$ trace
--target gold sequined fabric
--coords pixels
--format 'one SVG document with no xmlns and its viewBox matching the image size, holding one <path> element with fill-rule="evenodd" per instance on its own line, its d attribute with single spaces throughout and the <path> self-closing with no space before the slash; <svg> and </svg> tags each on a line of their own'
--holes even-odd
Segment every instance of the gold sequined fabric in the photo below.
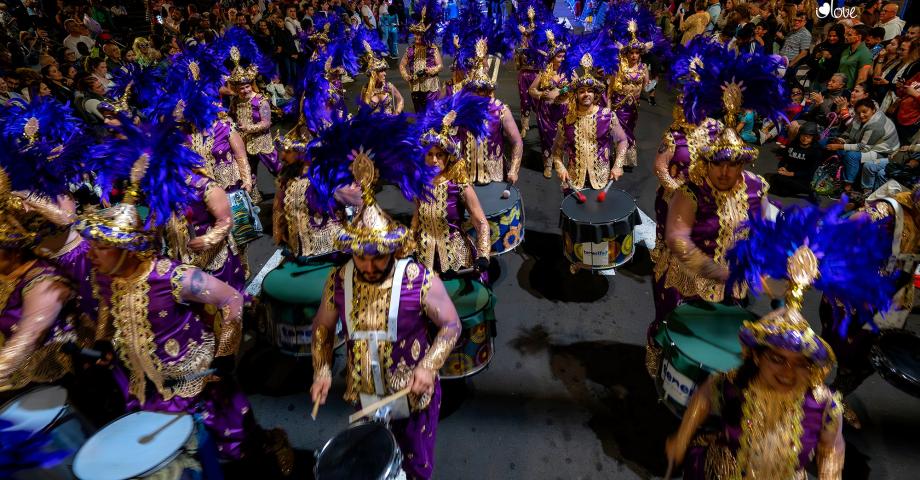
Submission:
<svg viewBox="0 0 920 480">
<path fill-rule="evenodd" d="M 367 283 L 362 281 L 356 270 L 353 277 L 353 302 L 352 306 L 353 324 L 355 331 L 386 331 L 392 279 L 388 278 L 380 284 Z M 356 402 L 360 393 L 375 394 L 375 386 L 371 366 L 370 343 L 366 340 L 352 340 L 346 370 L 351 373 L 347 376 L 345 400 Z M 378 357 L 382 363 L 383 378 L 384 384 L 389 384 L 388 373 L 392 363 L 392 344 L 381 340 L 378 344 Z"/>
<path fill-rule="evenodd" d="M 190 228 L 186 216 L 174 214 L 167 223 L 166 235 L 167 252 L 169 256 L 185 264 L 193 265 L 207 271 L 216 271 L 223 267 L 229 257 L 229 237 L 216 245 L 202 252 L 195 252 L 188 248 L 188 244 L 192 239 L 189 232 Z M 206 234 L 211 232 L 212 227 L 208 227 Z"/>
<path fill-rule="evenodd" d="M 574 146 L 575 158 L 569 158 L 567 168 L 569 174 L 570 182 L 574 188 L 580 189 L 588 186 L 594 189 L 602 189 L 609 180 L 610 170 L 609 159 L 599 157 L 597 139 L 597 111 L 593 109 L 590 113 L 579 116 L 575 121 L 574 128 L 575 145 Z"/>
<path fill-rule="evenodd" d="M 418 209 L 418 222 L 416 236 L 417 247 L 416 257 L 427 269 L 441 272 L 449 270 L 457 271 L 473 266 L 473 248 L 465 233 L 458 230 L 451 230 L 446 217 L 449 182 L 444 181 L 434 187 L 432 192 L 433 200 L 420 202 Z M 439 264 L 435 265 L 436 258 Z"/>
<path fill-rule="evenodd" d="M 803 409 L 803 403 L 806 393 L 803 389 L 781 394 L 755 380 L 744 391 L 744 402 L 742 406 L 741 436 L 737 459 L 745 479 L 790 479 L 803 478 L 799 469 L 799 454 L 802 448 L 801 444 Z"/>
<path fill-rule="evenodd" d="M 411 92 L 434 92 L 440 90 L 440 84 L 437 76 L 426 76 L 420 81 L 413 80 L 410 82 Z M 424 47 L 421 51 L 417 47 L 414 51 L 415 54 L 411 64 L 412 68 L 409 73 L 412 74 L 419 71 L 424 70 L 428 67 L 427 62 L 428 53 L 427 49 L 436 49 L 435 45 L 428 47 Z"/>
<path fill-rule="evenodd" d="M 175 360 L 163 361 L 156 354 L 157 345 L 149 318 L 149 299 L 150 285 L 148 279 L 154 268 L 154 261 L 148 260 L 139 267 L 137 272 L 127 277 L 112 278 L 112 299 L 100 298 L 98 285 L 94 285 L 93 291 L 99 306 L 99 321 L 103 324 L 111 322 L 114 328 L 113 343 L 120 359 L 129 371 L 129 392 L 143 404 L 146 398 L 146 380 L 150 380 L 166 401 L 177 395 L 188 398 L 198 395 L 204 387 L 205 379 L 181 383 L 171 389 L 163 386 L 164 379 L 180 378 L 202 371 L 210 365 L 213 359 L 215 344 L 213 334 L 207 333 L 202 334 L 201 343 L 189 341 L 185 354 Z M 172 280 L 180 279 L 189 266 L 180 266 L 174 270 Z M 173 281 L 173 289 L 177 282 Z"/>
<path fill-rule="evenodd" d="M 284 221 L 287 229 L 286 241 L 289 248 L 299 256 L 310 256 L 323 255 L 334 251 L 333 242 L 341 232 L 342 225 L 337 219 L 329 217 L 323 227 L 317 228 L 312 225 L 322 223 L 323 214 L 311 211 L 305 200 L 307 190 L 310 185 L 310 180 L 304 177 L 290 181 L 284 193 L 283 208 Z"/>
</svg>

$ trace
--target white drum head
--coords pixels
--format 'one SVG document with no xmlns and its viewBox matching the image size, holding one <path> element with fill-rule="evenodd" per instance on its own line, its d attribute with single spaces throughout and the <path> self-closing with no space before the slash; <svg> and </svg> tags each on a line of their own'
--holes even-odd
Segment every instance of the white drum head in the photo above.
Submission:
<svg viewBox="0 0 920 480">
<path fill-rule="evenodd" d="M 192 434 L 194 423 L 191 416 L 184 414 L 174 414 L 154 412 L 136 412 L 116 420 L 104 427 L 89 439 L 77 453 L 73 465 L 73 470 L 76 477 L 82 480 L 123 480 L 140 476 L 153 470 L 170 460 L 186 443 Z M 141 443 L 141 439 L 149 439 L 149 443 Z"/>
<path fill-rule="evenodd" d="M 0 412 L 0 418 L 13 424 L 8 430 L 21 430 L 35 432 L 40 431 L 52 425 L 66 409 L 67 392 L 64 388 L 56 386 L 47 386 L 32 390 L 13 399 L 3 406 Z"/>
</svg>

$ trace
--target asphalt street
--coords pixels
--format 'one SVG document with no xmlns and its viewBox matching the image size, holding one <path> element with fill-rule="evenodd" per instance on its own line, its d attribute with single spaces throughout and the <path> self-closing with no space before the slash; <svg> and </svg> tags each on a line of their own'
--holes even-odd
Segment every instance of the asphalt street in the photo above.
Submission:
<svg viewBox="0 0 920 480">
<path fill-rule="evenodd" d="M 663 442 L 679 422 L 659 401 L 643 363 L 646 328 L 654 317 L 648 251 L 641 245 L 634 259 L 612 277 L 570 272 L 563 254 L 558 218 L 561 199 L 558 180 L 543 179 L 536 127 L 525 138 L 525 157 L 519 183 L 526 211 L 525 240 L 517 250 L 500 257 L 501 275 L 495 286 L 498 332 L 491 367 L 466 382 L 446 384 L 443 416 L 438 430 L 435 479 L 621 479 L 661 477 L 666 471 Z M 266 427 L 285 427 L 296 449 L 315 450 L 346 426 L 351 409 L 341 399 L 344 381 L 338 374 L 329 404 L 320 409 L 317 421 L 310 420 L 309 360 L 294 361 L 265 348 L 254 348 L 242 357 L 239 376 L 250 391 L 257 419 Z M 863 430 L 845 429 L 847 444 L 846 478 L 899 479 L 917 478 L 920 462 L 920 402 L 874 375 L 848 399 L 862 418 Z M 653 158 L 662 135 L 671 121 L 672 94 L 661 84 L 656 107 L 642 102 L 637 131 L 640 165 L 615 185 L 634 197 L 640 209 L 651 217 L 657 181 L 652 171 Z M 501 68 L 496 96 L 507 103 L 518 118 L 518 102 L 514 67 Z M 275 250 L 268 235 L 250 246 L 248 259 L 256 272 Z M 776 163 L 771 147 L 763 147 L 753 170 L 762 174 L 774 171 Z M 817 294 L 810 294 L 804 312 L 817 328 Z M 399 87 L 411 112 L 408 90 L 393 67 L 389 78 Z M 274 192 L 269 174 L 260 173 L 260 186 L 266 194 Z M 362 76 L 349 86 L 351 100 L 366 78 Z M 751 308 L 761 314 L 769 310 L 765 301 L 757 301 Z M 269 220 L 270 200 L 263 203 L 263 220 Z M 410 206 L 388 203 L 405 214 Z M 919 321 L 913 317 L 908 325 L 916 329 Z M 337 367 L 343 363 L 340 350 Z"/>
</svg>

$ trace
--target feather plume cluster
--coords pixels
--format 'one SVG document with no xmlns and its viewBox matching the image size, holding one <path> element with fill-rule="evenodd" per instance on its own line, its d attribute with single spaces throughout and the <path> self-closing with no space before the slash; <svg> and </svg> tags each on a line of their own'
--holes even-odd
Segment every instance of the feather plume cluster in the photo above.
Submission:
<svg viewBox="0 0 920 480">
<path fill-rule="evenodd" d="M 121 182 L 130 181 L 135 164 L 143 156 L 147 156 L 147 169 L 138 184 L 143 204 L 148 206 L 151 213 L 147 220 L 147 226 L 159 226 L 167 222 L 173 212 L 180 211 L 196 200 L 194 189 L 187 183 L 187 179 L 195 169 L 202 165 L 202 157 L 185 146 L 185 135 L 177 126 L 176 122 L 170 117 L 135 124 L 126 114 L 120 117 L 121 126 L 116 129 L 119 136 L 110 138 L 91 149 L 89 165 L 97 174 L 97 180 L 106 198 L 112 187 Z"/>
<path fill-rule="evenodd" d="M 777 279 L 788 279 L 787 261 L 800 246 L 807 246 L 817 258 L 819 274 L 812 285 L 820 290 L 833 302 L 839 302 L 845 306 L 844 311 L 855 313 L 846 317 L 838 327 L 840 332 L 846 332 L 851 320 L 873 326 L 872 317 L 876 311 L 885 311 L 890 307 L 895 290 L 895 277 L 881 273 L 891 255 L 891 238 L 884 226 L 867 218 L 844 217 L 846 200 L 825 209 L 814 206 L 795 206 L 784 209 L 775 221 L 755 216 L 743 228 L 748 230 L 747 238 L 736 243 L 727 256 L 730 273 L 728 287 L 745 283 L 757 294 L 762 288 L 761 280 L 765 275 Z"/>
</svg>

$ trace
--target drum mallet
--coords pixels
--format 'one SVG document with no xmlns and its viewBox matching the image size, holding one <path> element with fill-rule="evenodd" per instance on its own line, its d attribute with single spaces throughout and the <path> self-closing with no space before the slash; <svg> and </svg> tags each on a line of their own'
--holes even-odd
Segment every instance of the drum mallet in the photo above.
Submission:
<svg viewBox="0 0 920 480">
<path fill-rule="evenodd" d="M 315 421 L 317 417 L 320 404 L 318 401 L 314 401 L 313 406 L 311 413 L 311 418 Z"/>
<path fill-rule="evenodd" d="M 580 189 L 577 189 L 572 185 L 571 180 L 567 180 L 568 187 L 573 190 L 573 191 L 576 196 L 577 201 L 580 205 L 581 204 L 585 203 L 587 200 L 586 196 L 582 193 Z"/>
<path fill-rule="evenodd" d="M 607 193 L 613 183 L 611 179 L 606 185 L 602 191 L 597 195 L 597 202 L 604 202 L 606 198 Z"/>
<path fill-rule="evenodd" d="M 364 417 L 372 414 L 377 410 L 393 402 L 410 393 L 412 387 L 405 387 L 405 388 L 393 394 L 376 401 L 349 417 L 349 425 Z"/>
<path fill-rule="evenodd" d="M 502 199 L 506 199 L 510 198 L 511 193 L 510 190 L 512 183 L 507 181 L 505 189 L 502 192 L 501 197 Z"/>
</svg>

